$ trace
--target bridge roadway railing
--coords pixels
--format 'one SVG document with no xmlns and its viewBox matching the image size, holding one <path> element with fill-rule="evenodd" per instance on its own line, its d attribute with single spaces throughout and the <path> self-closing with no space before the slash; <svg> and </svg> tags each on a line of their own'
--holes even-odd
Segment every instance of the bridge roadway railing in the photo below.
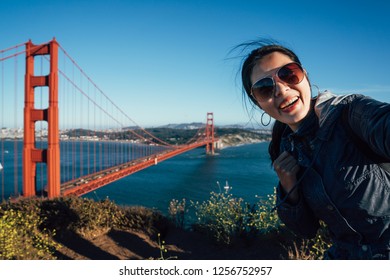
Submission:
<svg viewBox="0 0 390 280">
<path fill-rule="evenodd" d="M 142 158 L 126 163 L 84 176 L 74 180 L 61 184 L 61 196 L 69 196 L 71 195 L 80 196 L 104 186 L 115 181 L 151 166 L 155 165 L 163 161 L 190 150 L 210 144 L 210 140 L 203 140 L 187 145 L 178 146 L 172 150 L 167 150 L 163 152 Z"/>
</svg>

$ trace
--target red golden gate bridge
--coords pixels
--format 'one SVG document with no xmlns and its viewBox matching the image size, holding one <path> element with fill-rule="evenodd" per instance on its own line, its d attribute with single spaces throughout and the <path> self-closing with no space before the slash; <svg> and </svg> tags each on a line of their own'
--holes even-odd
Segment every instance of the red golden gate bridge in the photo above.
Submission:
<svg viewBox="0 0 390 280">
<path fill-rule="evenodd" d="M 208 113 L 205 125 L 194 132 L 194 136 L 185 144 L 171 144 L 157 137 L 137 124 L 109 98 L 62 47 L 54 38 L 48 43 L 35 45 L 30 41 L 0 51 L 0 124 L 1 128 L 0 141 L 0 169 L 2 198 L 21 196 L 25 197 L 40 196 L 51 198 L 72 195 L 80 196 L 141 170 L 193 149 L 204 146 L 208 154 L 213 154 L 216 140 L 214 133 L 214 124 L 213 113 Z"/>
</svg>

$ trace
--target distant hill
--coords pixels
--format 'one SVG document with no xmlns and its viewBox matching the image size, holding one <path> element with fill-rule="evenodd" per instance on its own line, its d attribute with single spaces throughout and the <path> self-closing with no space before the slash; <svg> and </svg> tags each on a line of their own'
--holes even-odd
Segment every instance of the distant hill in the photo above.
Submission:
<svg viewBox="0 0 390 280">
<path fill-rule="evenodd" d="M 83 129 L 78 129 L 62 132 L 62 136 L 66 136 L 70 139 L 85 138 L 101 140 L 131 140 L 135 141 L 139 140 L 139 135 L 154 142 L 150 134 L 170 144 L 185 144 L 205 131 L 199 130 L 205 126 L 203 123 L 191 123 L 193 124 L 169 125 L 160 127 L 150 128 L 143 130 L 139 128 L 135 129 L 124 129 L 121 131 L 112 131 L 108 130 L 104 131 L 95 131 Z M 252 130 L 240 128 L 219 127 L 215 127 L 215 136 L 220 139 L 225 146 L 227 146 L 266 141 L 270 139 L 270 130 Z"/>
<path fill-rule="evenodd" d="M 220 125 L 216 125 L 216 127 L 223 128 L 233 128 L 249 130 L 270 130 L 272 126 L 266 127 L 265 127 L 259 124 L 247 123 L 243 124 L 236 124 Z M 197 123 L 192 123 L 171 124 L 160 126 L 158 127 L 160 128 L 164 128 L 183 129 L 197 129 L 201 128 L 205 126 L 205 123 Z"/>
<path fill-rule="evenodd" d="M 204 127 L 206 125 L 203 123 L 196 122 L 198 123 L 193 122 L 195 123 L 190 123 L 174 124 L 170 124 L 157 127 L 159 128 L 163 128 L 180 129 L 184 129 L 188 130 L 197 129 Z"/>
</svg>

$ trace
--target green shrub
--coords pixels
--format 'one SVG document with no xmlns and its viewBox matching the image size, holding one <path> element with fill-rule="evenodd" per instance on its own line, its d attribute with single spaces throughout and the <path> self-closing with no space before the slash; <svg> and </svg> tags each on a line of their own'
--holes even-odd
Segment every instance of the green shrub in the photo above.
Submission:
<svg viewBox="0 0 390 280">
<path fill-rule="evenodd" d="M 167 228 L 171 225 L 169 220 L 158 211 L 149 208 L 138 206 L 127 207 L 123 208 L 124 213 L 124 217 L 121 221 L 119 226 L 122 228 L 129 228 L 135 230 L 144 232 L 150 235 L 161 233 L 165 234 Z"/>
<path fill-rule="evenodd" d="M 44 224 L 45 227 L 63 233 L 71 231 L 86 238 L 94 237 L 106 232 L 113 228 L 118 226 L 123 222 L 124 214 L 120 207 L 108 199 L 96 202 L 90 199 L 73 197 L 61 197 L 49 200 L 42 200 L 41 211 L 42 216 L 46 217 Z"/>
<path fill-rule="evenodd" d="M 80 234 L 81 236 L 89 238 L 98 236 L 120 225 L 124 218 L 124 214 L 122 210 L 114 203 L 108 199 L 97 202 L 89 199 L 72 199 L 69 207 L 77 213 L 77 219 L 72 225 L 71 229 L 76 233 Z"/>
<path fill-rule="evenodd" d="M 21 260 L 44 259 L 55 259 L 53 254 L 60 246 L 51 239 L 55 235 L 55 231 L 51 232 L 45 228 L 39 229 L 42 224 L 44 219 L 39 216 L 39 209 L 33 204 L 29 204 L 29 211 L 23 211 L 19 209 L 13 209 L 6 206 L 0 207 L 0 259 L 12 260 L 13 259 Z"/>
<path fill-rule="evenodd" d="M 248 204 L 241 198 L 236 198 L 228 192 L 232 189 L 228 189 L 223 193 L 219 193 L 211 192 L 210 198 L 202 203 L 196 202 L 191 204 L 194 209 L 197 220 L 193 226 L 194 230 L 200 231 L 204 233 L 217 243 L 228 245 L 232 243 L 235 238 L 240 237 L 246 238 L 250 237 L 254 237 L 259 234 L 267 234 L 271 232 L 277 232 L 282 223 L 274 209 L 276 201 L 276 190 L 273 195 L 268 195 L 266 199 L 261 199 L 253 205 Z"/>
<path fill-rule="evenodd" d="M 249 227 L 255 228 L 259 233 L 263 234 L 267 234 L 271 232 L 277 232 L 280 227 L 282 223 L 277 214 L 277 211 L 275 211 L 276 199 L 276 188 L 273 194 L 269 194 L 266 199 L 261 199 L 257 202 L 253 208 L 255 210 L 250 212 Z"/>
<path fill-rule="evenodd" d="M 197 221 L 194 225 L 194 229 L 203 232 L 211 238 L 216 243 L 228 245 L 231 244 L 234 238 L 240 236 L 242 232 L 246 230 L 246 226 L 245 222 L 248 214 L 243 204 L 243 199 L 239 198 L 234 198 L 232 194 L 226 193 L 219 193 L 211 192 L 210 199 L 202 203 L 197 202 L 191 204 L 195 209 L 195 214 L 197 218 Z"/>
</svg>

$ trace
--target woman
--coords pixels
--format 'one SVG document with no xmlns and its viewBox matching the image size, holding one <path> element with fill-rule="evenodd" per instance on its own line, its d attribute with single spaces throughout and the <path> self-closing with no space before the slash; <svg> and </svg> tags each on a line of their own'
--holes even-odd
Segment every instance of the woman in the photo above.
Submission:
<svg viewBox="0 0 390 280">
<path fill-rule="evenodd" d="M 311 95 L 311 86 L 307 75 L 298 58 L 291 50 L 279 45 L 264 44 L 251 52 L 245 59 L 241 69 L 243 88 L 251 101 L 275 120 L 269 151 L 273 165 L 279 179 L 277 190 L 277 203 L 278 215 L 287 226 L 302 237 L 311 238 L 315 236 L 321 219 L 327 224 L 333 238 L 333 245 L 327 252 L 325 258 L 330 259 L 390 259 L 390 170 L 381 162 L 390 162 L 390 104 L 380 102 L 361 95 L 336 96 L 328 92 L 320 94 L 314 99 Z M 361 146 L 355 138 L 359 138 L 368 148 Z"/>
</svg>

